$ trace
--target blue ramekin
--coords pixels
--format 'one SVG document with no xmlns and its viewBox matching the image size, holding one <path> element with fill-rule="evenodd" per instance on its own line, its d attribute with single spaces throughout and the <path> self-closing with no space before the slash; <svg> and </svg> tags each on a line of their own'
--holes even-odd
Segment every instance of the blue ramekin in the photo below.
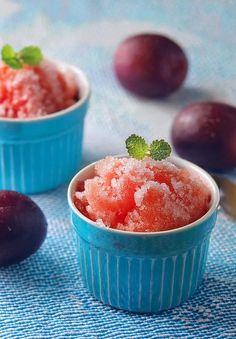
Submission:
<svg viewBox="0 0 236 339">
<path fill-rule="evenodd" d="M 85 285 L 93 295 L 104 303 L 120 309 L 136 312 L 158 312 L 172 308 L 183 303 L 197 290 L 204 274 L 211 231 L 216 221 L 219 198 L 219 190 L 213 179 L 203 170 L 197 166 L 183 159 L 175 158 L 170 160 L 179 167 L 186 168 L 199 174 L 209 187 L 211 194 L 210 208 L 206 214 L 198 220 L 186 226 L 174 230 L 149 233 L 128 232 L 111 229 L 100 226 L 86 217 L 77 210 L 73 202 L 73 198 L 77 182 L 94 176 L 94 163 L 83 169 L 72 179 L 68 191 L 68 200 L 71 211 L 72 223 L 76 233 L 77 247 L 81 273 Z"/>
<path fill-rule="evenodd" d="M 90 87 L 87 79 L 84 73 L 79 69 L 72 66 L 56 62 L 56 64 L 65 71 L 71 72 L 77 77 L 80 99 L 75 104 L 68 108 L 50 115 L 34 119 L 14 119 L 0 118 L 0 189 L 4 189 L 15 190 L 26 194 L 44 192 L 54 188 L 68 181 L 78 170 L 81 163 L 82 143 L 84 124 L 84 118 L 87 111 L 90 94 Z"/>
</svg>

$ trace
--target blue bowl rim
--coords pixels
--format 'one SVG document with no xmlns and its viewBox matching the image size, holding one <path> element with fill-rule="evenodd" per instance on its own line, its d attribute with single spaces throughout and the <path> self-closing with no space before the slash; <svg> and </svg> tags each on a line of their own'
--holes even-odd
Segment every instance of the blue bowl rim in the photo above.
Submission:
<svg viewBox="0 0 236 339">
<path fill-rule="evenodd" d="M 56 119 L 69 113 L 82 106 L 89 98 L 91 94 L 91 89 L 89 81 L 86 75 L 80 68 L 70 64 L 65 63 L 60 61 L 47 59 L 48 60 L 53 62 L 60 70 L 60 68 L 64 70 L 66 69 L 73 73 L 76 77 L 78 79 L 79 89 L 82 87 L 84 92 L 82 96 L 76 103 L 69 107 L 63 110 L 58 111 L 51 114 L 40 117 L 27 119 L 9 118 L 0 117 L 0 123 L 10 123 L 14 124 L 23 123 L 27 124 L 30 123 L 37 123 L 37 122 L 49 120 Z"/>
<path fill-rule="evenodd" d="M 82 219 L 87 223 L 96 228 L 101 230 L 113 233 L 134 236 L 164 236 L 171 234 L 182 232 L 186 231 L 192 228 L 196 227 L 204 222 L 211 217 L 218 207 L 220 199 L 220 195 L 218 186 L 214 180 L 205 170 L 198 166 L 184 159 L 177 157 L 172 157 L 168 159 L 173 163 L 180 167 L 185 168 L 192 170 L 196 172 L 207 182 L 211 192 L 211 204 L 209 209 L 202 217 L 191 223 L 181 227 L 175 229 L 163 231 L 153 232 L 132 232 L 114 229 L 108 227 L 104 227 L 99 225 L 82 214 L 75 206 L 73 202 L 73 195 L 75 191 L 74 189 L 77 182 L 82 175 L 88 171 L 91 171 L 99 160 L 94 162 L 80 170 L 72 179 L 69 185 L 67 195 L 69 205 L 71 209 L 78 217 Z M 126 155 L 117 155 L 114 157 L 129 157 Z"/>
</svg>

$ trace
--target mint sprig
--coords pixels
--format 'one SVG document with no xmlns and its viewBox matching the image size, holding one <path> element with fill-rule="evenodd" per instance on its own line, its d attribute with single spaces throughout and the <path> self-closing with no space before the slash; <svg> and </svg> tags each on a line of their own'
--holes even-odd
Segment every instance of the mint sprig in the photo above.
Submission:
<svg viewBox="0 0 236 339">
<path fill-rule="evenodd" d="M 149 156 L 155 160 L 162 160 L 170 156 L 171 152 L 171 147 L 168 142 L 162 139 L 160 140 L 154 140 L 150 145 L 150 146 L 146 143 L 145 139 L 141 137 L 134 134 L 133 134 L 127 138 L 125 144 L 126 142 L 126 147 L 128 152 L 130 156 L 136 159 L 141 160 Z"/>
<path fill-rule="evenodd" d="M 14 51 L 13 47 L 11 45 L 7 44 L 5 45 L 4 45 L 1 51 L 1 55 L 3 62 L 9 66 L 14 69 L 21 69 L 25 63 L 26 64 L 32 66 L 38 65 L 43 59 L 43 55 L 39 47 L 33 46 L 28 46 L 22 49 L 18 52 Z"/>
<path fill-rule="evenodd" d="M 129 155 L 137 159 L 143 159 L 146 155 L 149 149 L 149 148 L 144 139 L 144 138 L 141 137 L 134 134 L 131 135 L 131 136 L 126 139 L 126 147 L 128 151 Z"/>
<path fill-rule="evenodd" d="M 153 159 L 157 160 L 161 160 L 167 158 L 171 153 L 171 147 L 168 142 L 164 141 L 166 140 L 160 139 L 162 140 L 154 140 L 151 144 L 149 149 L 150 151 L 150 155 Z"/>
<path fill-rule="evenodd" d="M 2 49 L 1 54 L 2 60 L 8 65 L 12 68 L 15 69 L 20 69 L 22 66 L 20 61 L 16 56 L 16 54 L 13 48 L 9 45 L 5 45 Z"/>
</svg>

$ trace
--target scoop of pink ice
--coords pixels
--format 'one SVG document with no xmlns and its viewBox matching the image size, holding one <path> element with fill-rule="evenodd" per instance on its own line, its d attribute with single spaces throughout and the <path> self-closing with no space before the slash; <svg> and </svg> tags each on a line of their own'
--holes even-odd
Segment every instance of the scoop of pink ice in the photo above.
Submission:
<svg viewBox="0 0 236 339">
<path fill-rule="evenodd" d="M 177 167 L 169 161 L 156 161 L 148 158 L 142 161 L 131 158 L 122 158 L 106 157 L 105 159 L 98 162 L 95 167 L 95 176 L 91 179 L 85 181 L 84 186 L 75 193 L 74 202 L 78 209 L 88 217 L 102 225 L 120 230 L 140 232 L 150 232 L 163 231 L 177 228 L 188 224 L 196 220 L 205 214 L 209 207 L 210 195 L 209 190 L 199 177 L 199 176 L 185 169 L 181 169 Z"/>
<path fill-rule="evenodd" d="M 61 71 L 55 63 L 45 60 L 38 65 L 39 66 L 32 67 L 25 65 L 22 69 L 14 70 L 4 63 L 0 63 L 0 118 L 19 118 L 23 119 L 32 118 L 36 118 L 60 111 L 67 108 L 73 104 L 78 100 L 78 90 L 75 78 L 71 73 Z"/>
</svg>

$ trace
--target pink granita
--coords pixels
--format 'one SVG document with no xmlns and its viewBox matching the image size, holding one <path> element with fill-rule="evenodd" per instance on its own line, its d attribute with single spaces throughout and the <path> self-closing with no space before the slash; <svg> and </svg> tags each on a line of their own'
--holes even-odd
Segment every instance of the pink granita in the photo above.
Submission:
<svg viewBox="0 0 236 339">
<path fill-rule="evenodd" d="M 21 118 L 19 119 L 36 118 L 60 111 L 69 107 L 77 101 L 79 95 L 76 80 L 72 73 L 60 70 L 57 65 L 52 62 L 44 59 L 39 65 L 33 67 L 31 66 L 24 65 L 22 69 L 14 70 L 2 62 L 0 62 L 0 118 Z"/>
<path fill-rule="evenodd" d="M 75 206 L 87 217 L 101 225 L 112 228 L 121 230 L 139 232 L 153 232 L 169 230 L 184 226 L 198 219 L 206 213 L 209 208 L 210 197 L 210 193 L 208 188 L 198 175 L 191 172 L 186 169 L 179 168 L 167 160 L 157 161 L 147 158 L 143 160 L 138 160 L 131 158 L 116 158 L 109 156 L 97 163 L 95 167 L 95 177 L 88 179 L 83 183 L 78 183 L 77 190 L 74 197 Z"/>
</svg>

